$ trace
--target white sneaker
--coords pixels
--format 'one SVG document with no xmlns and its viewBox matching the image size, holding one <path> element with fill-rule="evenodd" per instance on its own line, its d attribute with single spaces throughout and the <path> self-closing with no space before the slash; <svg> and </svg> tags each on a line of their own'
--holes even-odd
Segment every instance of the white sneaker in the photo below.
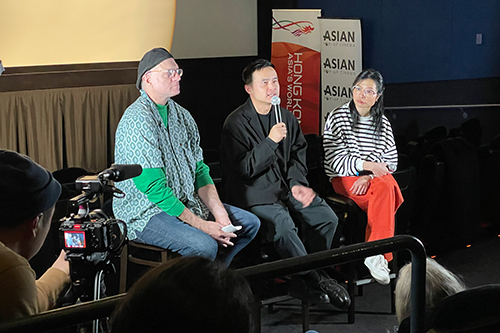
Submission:
<svg viewBox="0 0 500 333">
<path fill-rule="evenodd" d="M 379 283 L 383 285 L 386 285 L 390 283 L 390 279 L 389 275 L 390 271 L 388 267 L 388 263 L 386 259 L 385 259 L 383 255 L 377 255 L 375 256 L 367 257 L 364 262 L 364 263 L 368 268 L 373 278 Z"/>
</svg>

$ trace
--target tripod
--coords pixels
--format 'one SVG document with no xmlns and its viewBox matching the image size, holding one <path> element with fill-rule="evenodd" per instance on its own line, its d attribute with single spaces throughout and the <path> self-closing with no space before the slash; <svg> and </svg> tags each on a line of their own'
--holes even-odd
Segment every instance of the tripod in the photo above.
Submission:
<svg viewBox="0 0 500 333">
<path fill-rule="evenodd" d="M 102 293 L 101 282 L 103 281 L 105 273 L 116 273 L 115 267 L 114 267 L 109 258 L 109 252 L 96 252 L 89 255 L 85 255 L 81 253 L 67 253 L 67 259 L 70 263 L 70 274 L 72 281 L 73 292 L 79 300 L 83 302 L 101 299 L 104 295 Z M 99 330 L 99 319 L 93 320 L 92 331 L 93 333 L 97 333 Z"/>
</svg>

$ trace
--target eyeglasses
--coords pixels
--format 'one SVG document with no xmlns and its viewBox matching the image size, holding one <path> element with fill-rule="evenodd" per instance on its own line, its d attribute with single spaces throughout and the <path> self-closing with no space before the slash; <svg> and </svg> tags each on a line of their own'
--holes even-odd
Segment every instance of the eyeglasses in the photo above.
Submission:
<svg viewBox="0 0 500 333">
<path fill-rule="evenodd" d="M 352 89 L 353 92 L 358 93 L 364 94 L 365 96 L 369 97 L 373 97 L 377 95 L 378 93 L 375 91 L 371 89 L 368 89 L 362 90 L 362 88 L 358 86 L 353 86 Z"/>
<path fill-rule="evenodd" d="M 183 75 L 183 69 L 179 68 L 177 69 L 157 70 L 151 70 L 147 72 L 159 72 L 163 74 L 168 76 L 168 78 L 172 78 L 176 72 L 180 77 Z"/>
</svg>

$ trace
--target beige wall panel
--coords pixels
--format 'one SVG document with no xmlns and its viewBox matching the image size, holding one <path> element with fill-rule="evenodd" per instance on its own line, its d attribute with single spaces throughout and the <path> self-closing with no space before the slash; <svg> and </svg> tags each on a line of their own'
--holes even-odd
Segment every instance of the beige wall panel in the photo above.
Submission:
<svg viewBox="0 0 500 333">
<path fill-rule="evenodd" d="M 103 62 L 138 61 L 146 51 L 156 46 L 171 47 L 175 23 L 176 0 L 4 0 L 0 0 L 1 8 L 0 30 L 2 34 L 0 40 L 0 57 L 5 67 Z"/>
</svg>

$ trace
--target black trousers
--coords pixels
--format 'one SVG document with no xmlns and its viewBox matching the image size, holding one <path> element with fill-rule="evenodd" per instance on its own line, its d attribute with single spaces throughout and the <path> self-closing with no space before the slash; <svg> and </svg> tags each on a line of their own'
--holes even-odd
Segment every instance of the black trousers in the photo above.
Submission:
<svg viewBox="0 0 500 333">
<path fill-rule="evenodd" d="M 249 210 L 260 218 L 261 222 L 261 232 L 266 242 L 273 243 L 276 250 L 282 258 L 287 258 L 301 256 L 320 251 L 330 249 L 332 244 L 335 232 L 338 225 L 338 219 L 333 211 L 322 198 L 316 196 L 313 201 L 309 206 L 304 208 L 301 203 L 294 198 L 290 193 L 286 197 L 273 204 L 259 205 L 248 208 Z M 300 225 L 302 237 L 299 237 L 299 233 L 298 225 Z"/>
</svg>

